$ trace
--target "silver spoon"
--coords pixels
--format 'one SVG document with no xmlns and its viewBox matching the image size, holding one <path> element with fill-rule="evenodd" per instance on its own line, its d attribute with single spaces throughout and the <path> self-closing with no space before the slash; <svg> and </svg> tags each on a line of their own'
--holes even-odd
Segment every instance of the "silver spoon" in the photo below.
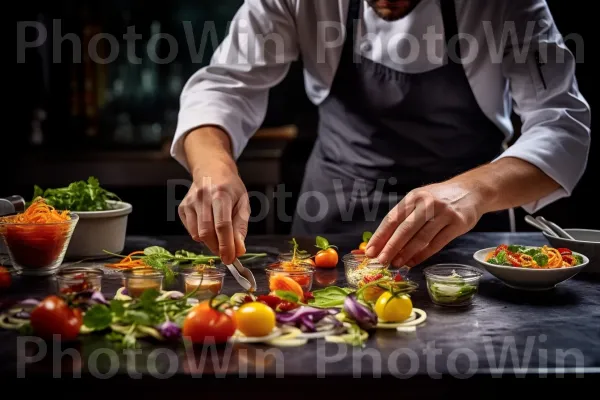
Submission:
<svg viewBox="0 0 600 400">
<path fill-rule="evenodd" d="M 525 217 L 525 221 L 530 225 L 542 231 L 551 236 L 555 237 L 559 237 L 557 234 L 548 227 L 539 222 L 530 215 L 526 215 Z"/>
<path fill-rule="evenodd" d="M 540 216 L 539 216 L 535 219 L 539 222 L 546 225 L 547 226 L 559 236 L 557 237 L 561 237 L 566 239 L 575 240 L 572 236 L 562 229 L 561 227 L 554 223 L 545 219 L 544 217 Z"/>
</svg>

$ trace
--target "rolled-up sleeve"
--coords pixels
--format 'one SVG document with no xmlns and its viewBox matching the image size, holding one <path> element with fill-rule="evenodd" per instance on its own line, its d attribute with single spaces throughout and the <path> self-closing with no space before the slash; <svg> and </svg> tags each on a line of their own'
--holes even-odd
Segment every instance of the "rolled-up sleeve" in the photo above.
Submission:
<svg viewBox="0 0 600 400">
<path fill-rule="evenodd" d="M 246 0 L 232 20 L 228 34 L 212 56 L 210 64 L 196 72 L 186 83 L 181 94 L 178 121 L 171 149 L 171 155 L 189 171 L 183 147 L 183 140 L 190 131 L 203 126 L 218 126 L 228 134 L 231 140 L 234 158 L 238 158 L 251 138 L 263 122 L 267 111 L 269 89 L 283 80 L 288 73 L 291 62 L 297 59 L 298 55 L 295 24 L 291 7 L 291 1 L 271 0 Z"/>
<path fill-rule="evenodd" d="M 508 1 L 504 28 L 509 29 L 512 25 L 517 33 L 518 43 L 507 43 L 503 66 L 504 72 L 509 82 L 516 112 L 522 120 L 521 136 L 498 159 L 509 157 L 519 158 L 536 166 L 559 184 L 560 188 L 553 193 L 523 207 L 528 213 L 534 213 L 546 206 L 562 198 L 570 196 L 583 175 L 587 165 L 591 140 L 590 125 L 591 113 L 589 105 L 580 92 L 575 75 L 577 61 L 574 54 L 567 47 L 555 24 L 545 1 L 537 0 Z"/>
</svg>

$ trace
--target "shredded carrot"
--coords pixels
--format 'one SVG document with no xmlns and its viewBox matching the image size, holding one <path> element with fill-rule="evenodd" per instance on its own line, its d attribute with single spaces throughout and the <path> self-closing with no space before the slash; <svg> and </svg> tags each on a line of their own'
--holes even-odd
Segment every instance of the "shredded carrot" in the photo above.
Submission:
<svg viewBox="0 0 600 400">
<path fill-rule="evenodd" d="M 145 268 L 150 267 L 141 259 L 134 259 L 133 256 L 145 254 L 143 251 L 134 251 L 126 256 L 120 261 L 116 263 L 105 264 L 106 267 L 118 269 L 123 270 Z"/>
<path fill-rule="evenodd" d="M 74 227 L 70 222 L 72 219 L 68 210 L 58 211 L 47 203 L 45 199 L 38 196 L 25 211 L 16 215 L 0 218 L 0 232 L 4 237 L 8 247 L 11 251 L 16 263 L 26 268 L 41 268 L 49 265 L 58 259 Z"/>
<path fill-rule="evenodd" d="M 10 223 L 29 224 L 42 224 L 57 223 L 67 221 L 71 219 L 69 211 L 65 210 L 59 212 L 52 206 L 46 203 L 45 199 L 38 197 L 32 203 L 25 211 L 9 218 Z"/>
</svg>

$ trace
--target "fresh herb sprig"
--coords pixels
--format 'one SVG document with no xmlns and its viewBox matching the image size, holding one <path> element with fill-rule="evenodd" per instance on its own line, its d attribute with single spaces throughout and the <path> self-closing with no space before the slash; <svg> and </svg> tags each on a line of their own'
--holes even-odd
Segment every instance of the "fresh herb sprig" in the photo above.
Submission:
<svg viewBox="0 0 600 400">
<path fill-rule="evenodd" d="M 213 267 L 215 262 L 220 261 L 220 257 L 216 256 L 209 256 L 201 254 L 197 254 L 186 250 L 179 250 L 173 253 L 162 247 L 158 246 L 152 246 L 144 249 L 143 254 L 130 256 L 135 259 L 141 259 L 144 264 L 151 268 L 157 269 L 165 274 L 165 280 L 167 284 L 173 281 L 175 275 L 174 268 L 178 266 L 188 266 L 203 265 L 210 268 Z M 258 258 L 266 257 L 267 253 L 248 253 L 239 257 L 240 261 L 249 261 Z M 122 258 L 126 256 L 105 251 L 105 253 Z"/>
<path fill-rule="evenodd" d="M 98 179 L 92 176 L 86 181 L 79 181 L 71 183 L 67 187 L 43 189 L 37 185 L 34 186 L 33 200 L 39 197 L 45 198 L 48 204 L 60 210 L 78 211 L 82 212 L 91 211 L 103 211 L 111 209 L 109 200 L 120 201 L 120 198 L 115 194 L 101 187 Z"/>
</svg>

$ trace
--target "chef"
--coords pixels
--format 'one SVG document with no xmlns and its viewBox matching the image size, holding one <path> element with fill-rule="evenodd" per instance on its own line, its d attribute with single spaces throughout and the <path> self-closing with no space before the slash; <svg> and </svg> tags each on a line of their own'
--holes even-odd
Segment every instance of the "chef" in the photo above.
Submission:
<svg viewBox="0 0 600 400">
<path fill-rule="evenodd" d="M 196 72 L 184 87 L 172 154 L 193 176 L 193 183 L 179 208 L 179 216 L 192 238 L 204 243 L 226 263 L 245 252 L 244 244 L 250 212 L 247 192 L 238 175 L 235 161 L 266 116 L 269 89 L 285 78 L 291 62 L 302 59 L 307 95 L 319 108 L 318 138 L 309 160 L 293 224 L 293 235 L 343 233 L 359 235 L 366 230 L 375 231 L 366 253 L 386 264 L 415 266 L 432 256 L 455 238 L 471 230 L 509 230 L 508 210 L 519 206 L 532 213 L 561 198 L 569 197 L 585 170 L 590 146 L 590 108 L 578 89 L 575 73 L 576 61 L 557 29 L 545 0 L 338 0 L 316 1 L 294 0 L 247 0 L 236 13 L 227 37 L 216 51 L 210 65 Z M 513 109 L 522 120 L 521 136 L 509 148 L 505 144 L 515 135 L 510 116 Z"/>
</svg>

